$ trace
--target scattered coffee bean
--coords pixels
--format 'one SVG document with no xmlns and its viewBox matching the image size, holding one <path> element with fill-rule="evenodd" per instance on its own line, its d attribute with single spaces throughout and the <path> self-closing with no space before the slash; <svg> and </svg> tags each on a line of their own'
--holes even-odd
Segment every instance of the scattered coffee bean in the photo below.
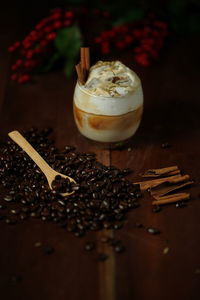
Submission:
<svg viewBox="0 0 200 300">
<path fill-rule="evenodd" d="M 162 210 L 160 206 L 158 205 L 154 205 L 152 209 L 152 212 L 157 213 L 161 211 Z"/>
<path fill-rule="evenodd" d="M 0 204 L 0 208 L 1 210 L 6 209 L 6 206 L 2 204 Z"/>
<path fill-rule="evenodd" d="M 23 213 L 20 213 L 19 218 L 22 220 L 24 220 L 28 218 L 27 214 Z"/>
<path fill-rule="evenodd" d="M 164 143 L 162 143 L 161 147 L 165 149 L 166 148 L 168 148 L 172 146 L 167 142 Z"/>
<path fill-rule="evenodd" d="M 183 201 L 180 202 L 177 202 L 175 205 L 176 208 L 182 208 L 188 205 Z"/>
<path fill-rule="evenodd" d="M 87 242 L 85 245 L 85 250 L 87 251 L 91 251 L 95 249 L 95 243 L 91 242 Z"/>
<path fill-rule="evenodd" d="M 12 217 L 7 217 L 5 220 L 6 223 L 10 225 L 13 225 L 17 223 L 17 219 L 11 216 Z"/>
<path fill-rule="evenodd" d="M 125 247 L 121 244 L 119 244 L 114 247 L 114 251 L 117 253 L 121 253 L 125 251 Z"/>
<path fill-rule="evenodd" d="M 160 231 L 158 229 L 149 227 L 148 229 L 147 227 L 147 232 L 153 235 L 161 234 L 160 233 Z"/>
</svg>

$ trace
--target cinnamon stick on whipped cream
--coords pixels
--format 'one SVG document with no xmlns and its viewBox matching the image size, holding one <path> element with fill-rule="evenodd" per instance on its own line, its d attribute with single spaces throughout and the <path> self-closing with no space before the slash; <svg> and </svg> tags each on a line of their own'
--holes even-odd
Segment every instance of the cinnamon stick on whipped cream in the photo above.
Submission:
<svg viewBox="0 0 200 300">
<path fill-rule="evenodd" d="M 77 73 L 78 79 L 81 84 L 84 85 L 87 80 L 88 75 L 90 68 L 90 51 L 89 47 L 82 47 L 80 51 L 80 63 L 75 66 Z"/>
</svg>

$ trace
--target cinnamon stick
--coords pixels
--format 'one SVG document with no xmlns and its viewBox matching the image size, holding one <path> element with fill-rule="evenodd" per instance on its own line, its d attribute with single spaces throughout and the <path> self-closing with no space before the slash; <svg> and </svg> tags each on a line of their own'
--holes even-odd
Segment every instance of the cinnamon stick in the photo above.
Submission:
<svg viewBox="0 0 200 300">
<path fill-rule="evenodd" d="M 168 182 L 165 182 L 151 188 L 150 191 L 151 195 L 155 197 L 156 196 L 162 197 L 170 193 L 174 192 L 192 184 L 193 184 L 193 181 L 187 181 L 183 183 L 174 184 L 174 183 L 172 184 Z"/>
<path fill-rule="evenodd" d="M 134 183 L 134 184 L 138 184 L 140 185 L 140 189 L 143 191 L 148 189 L 161 183 L 165 182 L 169 180 L 175 180 L 179 178 L 184 177 L 182 176 L 178 174 L 178 175 L 171 176 L 163 178 L 161 178 L 150 180 L 139 182 Z"/>
<path fill-rule="evenodd" d="M 85 66 L 88 74 L 90 67 L 90 49 L 91 48 L 87 47 L 83 49 L 85 49 Z"/>
<path fill-rule="evenodd" d="M 170 167 L 163 168 L 157 169 L 151 169 L 147 170 L 144 174 L 140 175 L 143 177 L 157 177 L 173 175 L 178 174 L 180 173 L 180 169 L 179 171 L 178 166 L 172 166 Z"/>
<path fill-rule="evenodd" d="M 170 203 L 174 203 L 179 201 L 188 200 L 190 198 L 190 194 L 188 193 L 178 193 L 176 194 L 170 195 L 162 197 L 155 197 L 156 200 L 151 203 L 154 205 L 164 205 Z"/>
<path fill-rule="evenodd" d="M 81 65 L 83 75 L 83 79 L 85 83 L 86 82 L 90 67 L 90 51 L 89 47 L 81 47 L 80 53 Z"/>
<path fill-rule="evenodd" d="M 78 78 L 78 79 L 82 85 L 83 83 L 84 85 L 84 79 L 81 66 L 80 63 L 75 66 Z"/>
<path fill-rule="evenodd" d="M 82 47 L 81 46 L 80 53 L 81 67 L 83 71 L 83 73 L 86 69 L 85 54 L 85 49 L 86 48 Z"/>
</svg>

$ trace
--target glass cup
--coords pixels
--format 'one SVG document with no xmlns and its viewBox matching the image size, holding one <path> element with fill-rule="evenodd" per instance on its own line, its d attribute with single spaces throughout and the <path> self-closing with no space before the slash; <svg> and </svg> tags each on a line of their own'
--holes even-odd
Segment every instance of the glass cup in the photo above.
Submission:
<svg viewBox="0 0 200 300">
<path fill-rule="evenodd" d="M 141 121 L 143 109 L 143 93 L 140 80 L 137 76 L 137 84 L 133 92 L 127 94 L 122 96 L 109 97 L 107 96 L 98 96 L 91 93 L 82 85 L 78 82 L 77 82 L 74 93 L 73 105 L 73 109 L 75 122 L 81 134 L 89 139 L 100 143 L 104 146 L 113 147 L 123 144 L 133 136 L 139 127 Z"/>
</svg>

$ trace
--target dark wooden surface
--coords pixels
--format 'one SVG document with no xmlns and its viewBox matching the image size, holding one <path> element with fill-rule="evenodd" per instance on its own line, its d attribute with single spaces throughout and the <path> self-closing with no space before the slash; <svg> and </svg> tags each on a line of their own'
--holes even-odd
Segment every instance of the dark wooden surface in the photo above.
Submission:
<svg viewBox="0 0 200 300">
<path fill-rule="evenodd" d="M 20 299 L 77 300 L 81 299 L 94 300 L 144 300 L 148 299 L 161 300 L 195 300 L 200 299 L 200 224 L 200 192 L 199 185 L 200 175 L 199 171 L 200 137 L 200 103 L 199 94 L 200 40 L 196 37 L 180 39 L 172 43 L 165 52 L 160 63 L 146 69 L 135 66 L 130 53 L 125 53 L 120 56 L 121 60 L 137 72 L 143 82 L 145 106 L 144 116 L 141 126 L 131 142 L 132 151 L 128 153 L 127 149 L 111 151 L 99 149 L 80 135 L 75 126 L 72 114 L 72 100 L 76 77 L 66 80 L 61 72 L 35 77 L 35 84 L 19 85 L 9 81 L 9 67 L 12 59 L 6 52 L 6 47 L 13 41 L 24 34 L 38 18 L 34 17 L 29 22 L 19 9 L 18 13 L 12 12 L 11 16 L 2 15 L 0 61 L 0 118 L 1 138 L 6 136 L 9 131 L 15 129 L 27 129 L 33 125 L 38 127 L 53 126 L 57 146 L 62 147 L 66 144 L 76 145 L 78 151 L 94 151 L 103 163 L 132 168 L 135 172 L 128 177 L 134 181 L 139 180 L 139 173 L 149 168 L 163 167 L 177 164 L 183 172 L 190 174 L 196 183 L 191 189 L 191 200 L 185 208 L 179 210 L 173 205 L 166 207 L 158 214 L 153 213 L 149 197 L 145 194 L 141 201 L 141 207 L 129 214 L 125 227 L 121 230 L 113 233 L 116 237 L 122 239 L 127 249 L 123 255 L 110 254 L 110 259 L 103 263 L 97 263 L 92 255 L 83 251 L 85 241 L 90 239 L 98 241 L 100 233 L 91 233 L 85 238 L 78 239 L 51 223 L 43 223 L 39 220 L 29 220 L 11 227 L 0 222 L 0 300 Z M 135 222 L 140 222 L 147 226 L 155 226 L 161 230 L 161 234 L 157 236 L 150 235 L 143 229 L 135 228 Z M 44 256 L 39 248 L 35 248 L 34 244 L 38 241 L 53 246 L 56 252 L 49 256 Z M 167 141 L 173 145 L 170 149 L 162 149 L 161 144 Z M 13 275 L 21 276 L 21 280 L 17 283 L 12 280 Z M 168 254 L 163 254 L 163 248 L 169 247 Z"/>
</svg>

